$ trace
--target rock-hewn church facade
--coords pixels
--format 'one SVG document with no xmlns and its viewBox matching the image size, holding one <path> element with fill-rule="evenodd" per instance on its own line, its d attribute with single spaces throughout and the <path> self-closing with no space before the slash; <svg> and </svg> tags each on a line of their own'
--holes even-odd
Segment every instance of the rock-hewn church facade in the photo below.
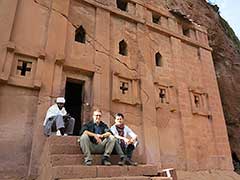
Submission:
<svg viewBox="0 0 240 180">
<path fill-rule="evenodd" d="M 103 120 L 110 125 L 113 123 L 113 115 L 117 112 L 124 113 L 127 124 L 139 135 L 140 145 L 134 158 L 140 162 L 157 164 L 161 168 L 172 167 L 183 170 L 206 170 L 211 169 L 232 170 L 231 156 L 224 118 L 210 49 L 208 42 L 206 29 L 196 24 L 178 11 L 170 11 L 154 4 L 136 0 L 123 1 L 113 0 L 1 0 L 0 4 L 0 43 L 1 47 L 0 58 L 0 175 L 14 175 L 19 176 L 36 175 L 39 167 L 39 162 L 46 138 L 43 134 L 42 125 L 46 110 L 58 96 L 66 96 L 66 108 L 76 119 L 74 135 L 78 135 L 79 129 L 91 116 L 91 112 L 94 107 L 100 107 L 103 111 Z"/>
</svg>

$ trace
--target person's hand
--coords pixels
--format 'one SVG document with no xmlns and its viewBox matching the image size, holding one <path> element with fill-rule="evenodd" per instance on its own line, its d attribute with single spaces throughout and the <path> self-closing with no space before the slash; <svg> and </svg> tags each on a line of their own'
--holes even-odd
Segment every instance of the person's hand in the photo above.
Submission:
<svg viewBox="0 0 240 180">
<path fill-rule="evenodd" d="M 128 144 L 134 144 L 136 140 L 134 139 L 129 139 Z"/>
<path fill-rule="evenodd" d="M 102 139 L 100 139 L 104 137 L 103 136 L 99 134 L 97 134 L 93 137 L 96 139 L 97 143 L 98 144 L 102 142 Z"/>
<path fill-rule="evenodd" d="M 66 119 L 71 117 L 69 113 L 63 116 L 65 119 Z"/>
<path fill-rule="evenodd" d="M 101 139 L 105 138 L 103 137 L 105 136 L 101 134 L 97 134 L 97 136 Z"/>
<path fill-rule="evenodd" d="M 67 113 L 66 116 L 70 118 L 71 117 L 69 113 Z"/>
<path fill-rule="evenodd" d="M 131 144 L 130 141 L 130 139 L 126 138 L 124 138 L 124 142 L 127 144 Z"/>
</svg>

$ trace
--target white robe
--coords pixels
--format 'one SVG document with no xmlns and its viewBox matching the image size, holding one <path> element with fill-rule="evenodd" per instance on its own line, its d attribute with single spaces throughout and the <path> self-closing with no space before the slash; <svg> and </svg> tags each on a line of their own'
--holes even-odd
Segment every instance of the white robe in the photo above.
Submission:
<svg viewBox="0 0 240 180">
<path fill-rule="evenodd" d="M 46 115 L 43 125 L 44 127 L 46 124 L 48 119 L 54 116 L 60 115 L 64 116 L 68 114 L 67 113 L 64 107 L 60 110 L 61 109 L 59 109 L 57 104 L 55 104 L 51 106 L 48 110 L 46 114 Z"/>
</svg>

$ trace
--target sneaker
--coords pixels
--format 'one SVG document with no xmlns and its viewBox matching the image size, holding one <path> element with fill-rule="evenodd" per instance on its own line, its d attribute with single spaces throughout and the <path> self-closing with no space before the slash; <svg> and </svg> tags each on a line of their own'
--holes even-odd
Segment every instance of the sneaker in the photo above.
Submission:
<svg viewBox="0 0 240 180">
<path fill-rule="evenodd" d="M 110 166 L 111 164 L 110 160 L 109 162 L 109 157 L 104 156 L 102 160 L 102 165 Z"/>
<path fill-rule="evenodd" d="M 125 165 L 126 161 L 126 158 L 124 157 L 122 157 L 120 161 L 118 163 L 119 166 L 121 166 Z"/>
<path fill-rule="evenodd" d="M 138 164 L 139 163 L 135 162 L 132 160 L 128 158 L 126 160 L 126 164 L 128 165 L 137 166 Z"/>
<path fill-rule="evenodd" d="M 90 160 L 89 160 L 85 162 L 86 167 L 87 166 L 91 166 L 92 165 L 92 161 Z"/>
<path fill-rule="evenodd" d="M 68 136 L 68 134 L 64 133 L 63 137 L 64 136 Z"/>
<path fill-rule="evenodd" d="M 60 130 L 57 130 L 56 135 L 57 136 L 62 136 Z"/>
</svg>

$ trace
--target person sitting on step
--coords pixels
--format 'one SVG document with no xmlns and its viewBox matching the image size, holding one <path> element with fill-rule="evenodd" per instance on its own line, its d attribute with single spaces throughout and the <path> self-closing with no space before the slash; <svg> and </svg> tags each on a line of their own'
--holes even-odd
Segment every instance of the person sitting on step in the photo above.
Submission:
<svg viewBox="0 0 240 180">
<path fill-rule="evenodd" d="M 66 136 L 69 134 L 73 134 L 75 119 L 71 117 L 67 114 L 67 112 L 64 107 L 65 102 L 65 98 L 63 97 L 59 97 L 56 99 L 56 103 L 51 106 L 48 110 L 46 114 L 45 119 L 43 124 L 44 128 L 44 133 L 47 137 L 48 136 L 52 135 L 52 132 L 56 131 L 56 135 L 59 136 Z"/>
<path fill-rule="evenodd" d="M 137 137 L 137 136 L 128 126 L 124 124 L 124 116 L 122 113 L 118 113 L 116 114 L 115 115 L 115 124 L 110 128 L 112 132 L 117 139 L 115 147 L 116 152 L 120 155 L 121 161 L 117 163 L 120 165 L 128 164 L 126 165 L 132 165 L 136 166 L 138 163 L 133 161 L 132 159 L 132 155 L 134 150 L 138 144 Z"/>
<path fill-rule="evenodd" d="M 87 123 L 83 125 L 83 126 L 80 131 L 80 146 L 85 157 L 85 165 L 89 165 L 88 166 L 92 165 L 92 158 L 91 153 L 103 153 L 102 161 L 102 165 L 111 165 L 111 163 L 109 159 L 113 149 L 115 145 L 116 140 L 115 138 L 108 127 L 101 119 L 102 113 L 100 109 L 96 109 L 93 113 L 93 119 Z"/>
</svg>

